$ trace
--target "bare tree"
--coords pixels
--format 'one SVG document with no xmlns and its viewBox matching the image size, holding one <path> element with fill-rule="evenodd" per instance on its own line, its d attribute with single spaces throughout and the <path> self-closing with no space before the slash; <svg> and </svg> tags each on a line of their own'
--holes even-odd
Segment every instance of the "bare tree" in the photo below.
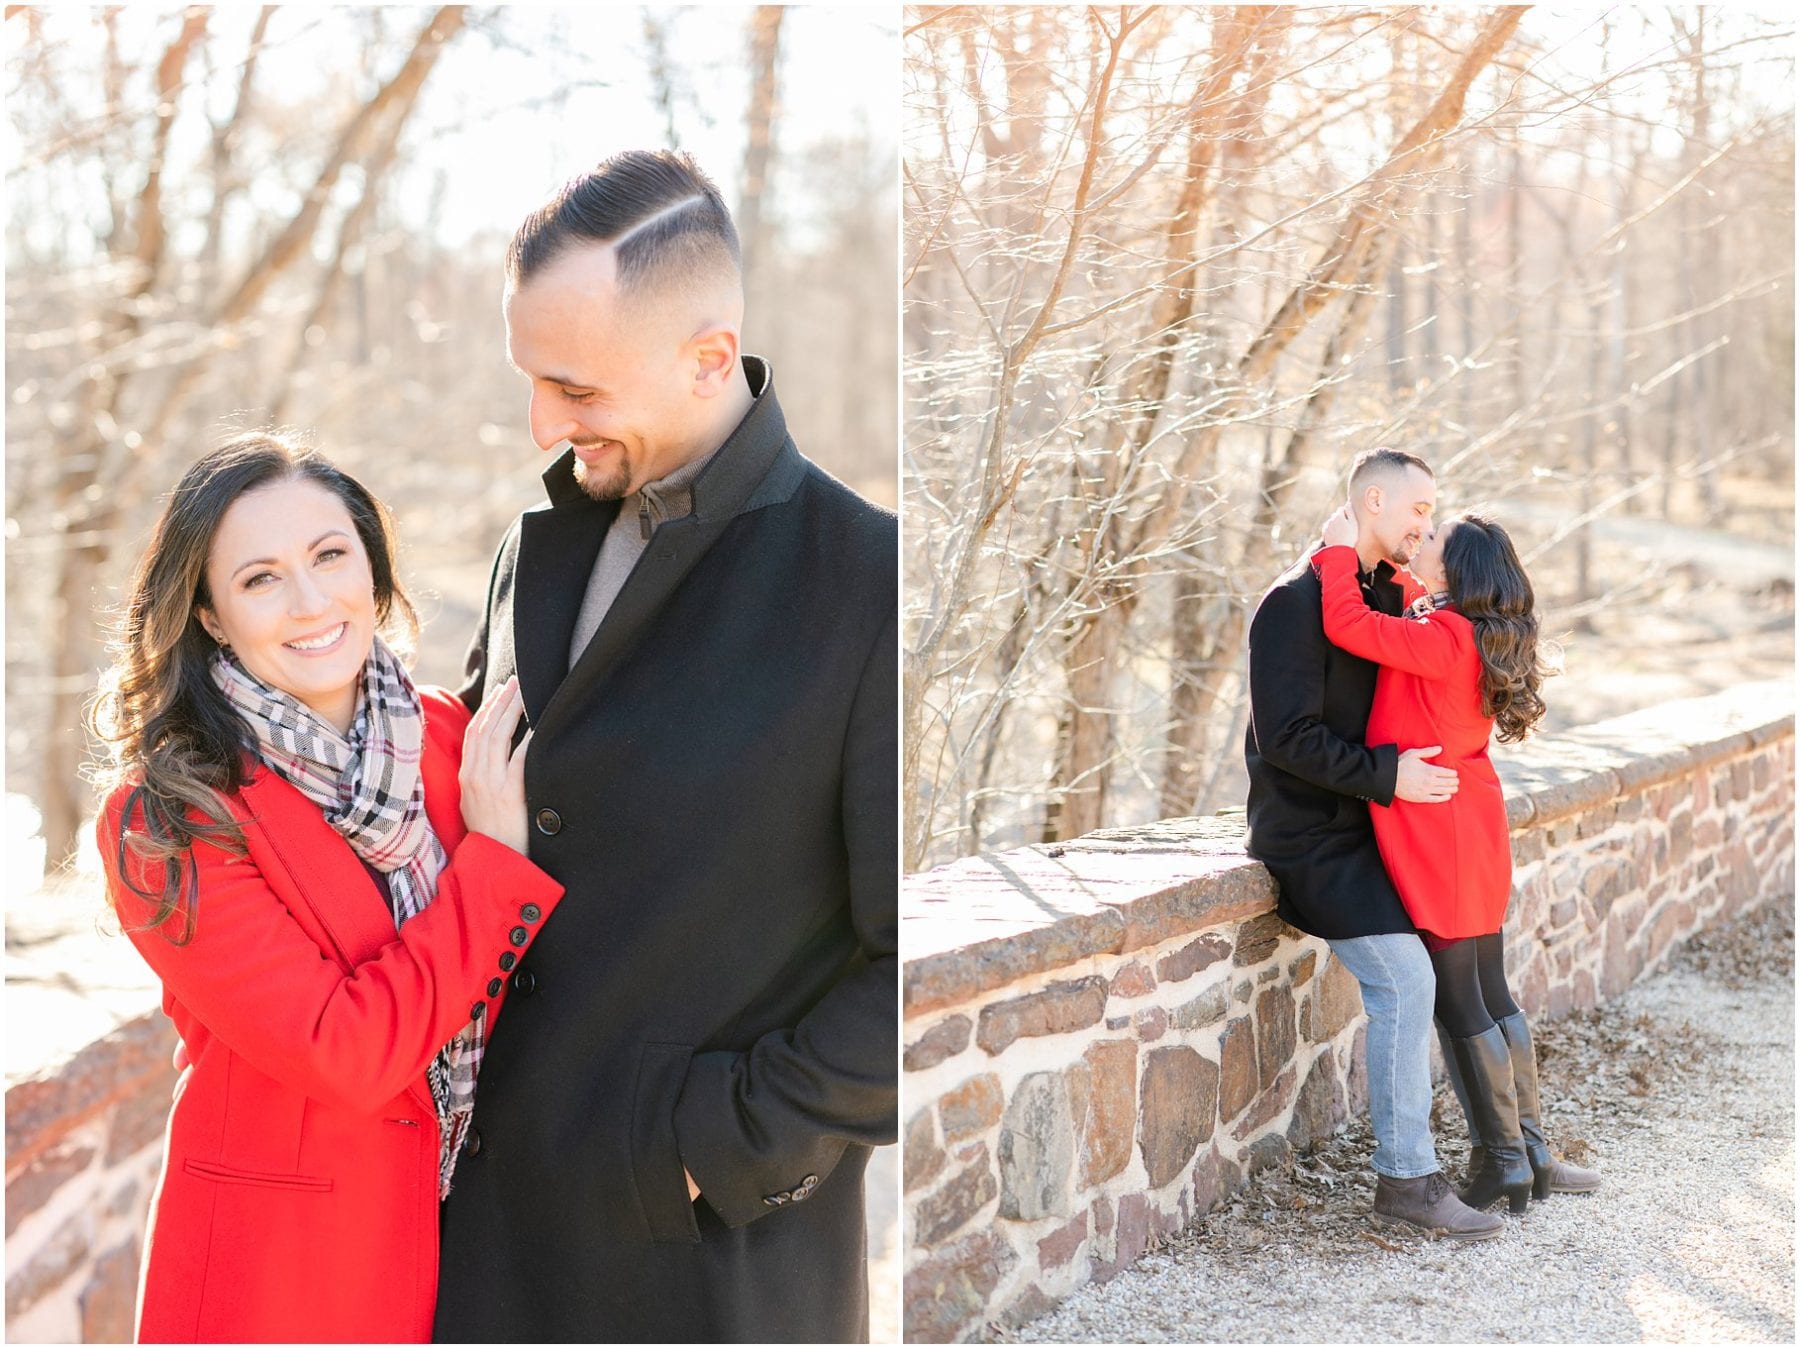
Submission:
<svg viewBox="0 0 1800 1349">
<path fill-rule="evenodd" d="M 50 679 L 40 801 L 49 856 L 54 864 L 72 856 L 85 803 L 76 770 L 87 754 L 80 713 L 100 668 L 93 617 L 99 581 L 118 541 L 117 527 L 148 468 L 161 462 L 165 445 L 220 351 L 241 340 L 273 284 L 303 256 L 326 217 L 334 186 L 347 167 L 360 163 L 367 187 L 373 146 L 369 128 L 387 118 L 397 132 L 444 46 L 463 24 L 462 7 L 441 8 L 422 26 L 402 66 L 351 113 L 294 213 L 234 282 L 196 304 L 168 249 L 172 219 L 162 194 L 165 161 L 191 56 L 205 31 L 209 10 L 190 6 L 156 64 L 149 156 L 130 209 L 128 230 L 111 237 L 108 273 L 121 279 L 116 299 L 101 308 L 75 389 L 76 411 L 55 429 L 52 520 L 60 538 L 48 636 Z M 260 16 L 244 66 L 251 71 L 266 31 L 266 15 Z M 247 74 L 239 86 L 235 116 L 249 114 L 252 88 Z M 214 128 L 214 144 L 230 145 L 234 127 Z M 127 118 L 130 109 L 117 105 L 109 115 Z M 214 208 L 227 185 L 214 183 Z"/>
<path fill-rule="evenodd" d="M 777 99 L 777 72 L 781 22 L 786 9 L 778 5 L 757 6 L 749 18 L 749 52 L 752 83 L 746 122 L 746 150 L 737 216 L 747 273 L 754 276 L 767 248 L 763 203 L 768 184 L 772 154 L 771 130 L 775 120 Z"/>
<path fill-rule="evenodd" d="M 1128 819 L 1209 809 L 1239 791 L 1244 628 L 1255 599 L 1325 511 L 1353 451 L 1395 437 L 1437 459 L 1462 501 L 1545 472 L 1572 533 L 1645 492 L 1606 437 L 1709 349 L 1696 331 L 1625 308 L 1612 289 L 1644 287 L 1677 202 L 1721 160 L 1755 142 L 1785 163 L 1792 129 L 1765 111 L 1744 118 L 1735 144 L 1712 144 L 1672 180 L 1597 208 L 1618 185 L 1610 136 L 1640 117 L 1629 82 L 1677 90 L 1684 63 L 1651 53 L 1624 70 L 1563 68 L 1571 49 L 1528 32 L 1522 6 L 1451 15 L 1408 8 L 1356 11 L 1226 7 L 912 11 L 907 50 L 907 648 L 903 724 L 908 866 L 999 842 L 1059 838 Z M 1704 281 L 1684 312 L 1761 312 L 1787 267 Z M 1668 350 L 1633 370 L 1620 326 L 1653 326 Z M 1598 580 L 1570 592 L 1571 615 L 1597 611 L 1617 595 Z M 1744 50 L 1773 52 L 1773 25 L 1742 29 Z M 1684 452 L 1667 471 L 1679 479 L 1707 460 Z"/>
</svg>

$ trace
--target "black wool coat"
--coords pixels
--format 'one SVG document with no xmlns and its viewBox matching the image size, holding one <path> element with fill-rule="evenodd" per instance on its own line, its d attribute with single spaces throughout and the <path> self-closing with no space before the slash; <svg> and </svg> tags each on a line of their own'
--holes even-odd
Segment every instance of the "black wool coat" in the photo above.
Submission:
<svg viewBox="0 0 1800 1349">
<path fill-rule="evenodd" d="M 1363 744 L 1379 667 L 1331 644 L 1323 631 L 1321 586 L 1305 556 L 1278 579 L 1259 603 L 1249 633 L 1250 724 L 1246 733 L 1248 852 L 1267 866 L 1279 886 L 1278 915 L 1295 928 L 1329 939 L 1415 931 L 1380 857 L 1369 816 L 1369 803 L 1392 804 L 1399 756 L 1397 746 Z M 1404 593 L 1386 562 L 1362 580 L 1365 599 L 1382 613 L 1400 614 Z"/>
<path fill-rule="evenodd" d="M 745 358 L 757 402 L 693 485 L 693 514 L 660 524 L 585 652 L 567 669 L 569 641 L 599 544 L 619 504 L 591 502 L 575 484 L 568 454 L 544 475 L 551 505 L 524 512 L 500 547 L 463 697 L 476 704 L 518 673 L 533 737 L 525 764 L 533 859 L 568 890 L 526 957 L 493 973 L 514 983 L 481 1065 L 471 1137 L 444 1208 L 435 1338 L 441 1341 L 856 1341 L 868 1337 L 862 1174 L 871 1148 L 897 1136 L 897 521 L 802 458 L 789 436 L 764 363 Z M 690 1203 L 683 1167 L 703 1191 Z"/>
</svg>

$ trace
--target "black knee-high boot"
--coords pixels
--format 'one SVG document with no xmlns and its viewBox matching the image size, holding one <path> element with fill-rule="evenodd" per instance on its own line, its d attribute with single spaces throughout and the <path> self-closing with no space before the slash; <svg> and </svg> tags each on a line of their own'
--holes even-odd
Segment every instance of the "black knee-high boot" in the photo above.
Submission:
<svg viewBox="0 0 1800 1349">
<path fill-rule="evenodd" d="M 1446 1077 L 1463 1112 L 1470 1142 L 1470 1152 L 1465 1165 L 1464 1182 L 1480 1168 L 1483 1148 L 1478 1126 L 1452 1044 L 1452 1038 L 1442 1022 L 1434 1019 L 1434 1025 L 1446 1071 Z"/>
<path fill-rule="evenodd" d="M 1517 1112 L 1527 1156 L 1534 1175 L 1534 1195 L 1541 1200 L 1553 1192 L 1579 1193 L 1597 1190 L 1602 1182 L 1599 1173 L 1555 1158 L 1541 1124 L 1540 1102 L 1534 1051 L 1525 1014 L 1520 1011 L 1497 1021 L 1509 1047 L 1517 1100 Z"/>
<path fill-rule="evenodd" d="M 1458 1196 L 1467 1206 L 1481 1210 L 1505 1195 L 1514 1214 L 1528 1208 L 1534 1177 L 1523 1143 L 1509 1044 L 1498 1024 L 1475 1036 L 1450 1040 L 1468 1094 L 1472 1121 L 1477 1125 L 1483 1145 L 1480 1166 L 1472 1171 L 1467 1187 Z"/>
</svg>

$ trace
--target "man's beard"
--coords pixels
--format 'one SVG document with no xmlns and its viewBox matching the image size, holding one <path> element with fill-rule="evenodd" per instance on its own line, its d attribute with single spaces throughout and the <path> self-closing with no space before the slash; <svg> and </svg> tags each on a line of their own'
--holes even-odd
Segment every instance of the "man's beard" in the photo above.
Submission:
<svg viewBox="0 0 1800 1349">
<path fill-rule="evenodd" d="M 1388 560 L 1398 567 L 1406 567 L 1416 555 L 1423 540 L 1413 540 L 1409 538 L 1403 540 L 1388 551 Z"/>
<path fill-rule="evenodd" d="M 617 464 L 612 469 L 597 471 L 577 458 L 574 465 L 574 478 L 581 491 L 591 499 L 598 502 L 620 500 L 630 494 L 630 469 L 621 455 Z"/>
</svg>

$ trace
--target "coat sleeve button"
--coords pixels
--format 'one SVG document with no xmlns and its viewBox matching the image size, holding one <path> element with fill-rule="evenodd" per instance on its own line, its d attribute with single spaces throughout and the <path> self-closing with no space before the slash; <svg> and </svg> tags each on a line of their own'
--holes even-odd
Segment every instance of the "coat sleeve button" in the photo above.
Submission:
<svg viewBox="0 0 1800 1349">
<path fill-rule="evenodd" d="M 527 929 L 522 926 L 516 926 L 509 932 L 509 940 L 513 946 L 522 947 L 528 942 L 530 934 Z"/>
<path fill-rule="evenodd" d="M 489 997 L 498 997 L 504 986 L 504 980 L 498 977 L 489 980 L 487 986 L 487 992 Z"/>
<path fill-rule="evenodd" d="M 470 1021 L 476 1021 L 480 1020 L 487 1010 L 486 1002 L 477 1000 L 472 1006 L 470 1012 Z"/>
<path fill-rule="evenodd" d="M 528 902 L 521 908 L 521 918 L 528 923 L 537 923 L 543 915 L 539 906 Z"/>
<path fill-rule="evenodd" d="M 559 814 L 553 809 L 546 807 L 539 810 L 536 815 L 536 823 L 540 832 L 547 836 L 553 836 L 559 833 L 562 827 L 562 822 Z"/>
<path fill-rule="evenodd" d="M 513 951 L 503 951 L 500 955 L 498 960 L 499 968 L 504 972 L 511 971 L 516 963 L 517 957 Z"/>
</svg>

